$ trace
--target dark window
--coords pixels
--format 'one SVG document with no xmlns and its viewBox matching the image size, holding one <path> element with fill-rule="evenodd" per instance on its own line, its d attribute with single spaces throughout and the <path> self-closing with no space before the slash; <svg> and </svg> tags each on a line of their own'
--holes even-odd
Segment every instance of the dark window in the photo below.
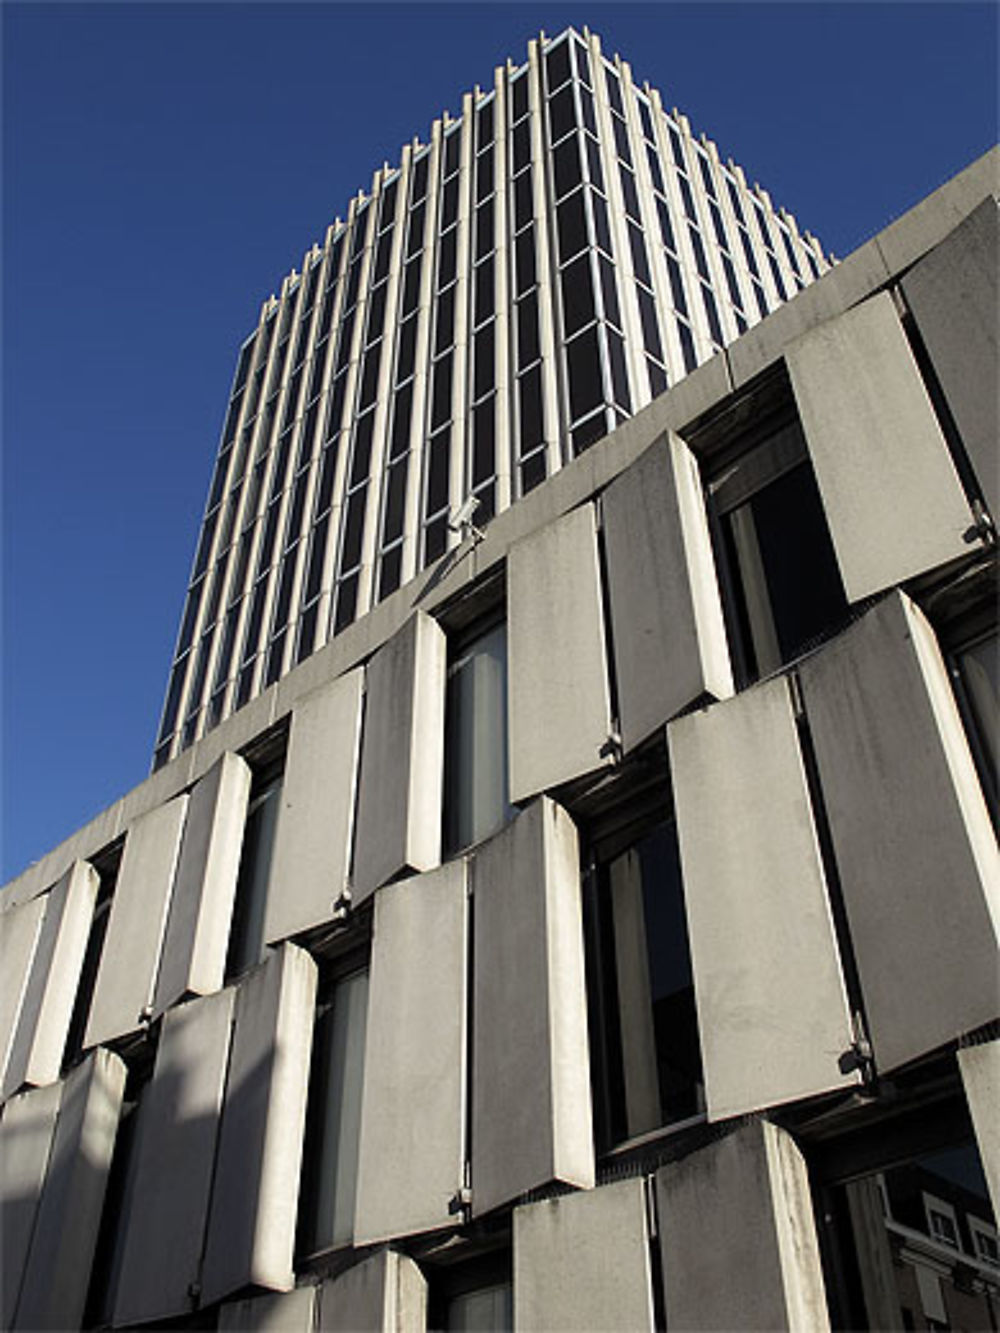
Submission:
<svg viewBox="0 0 1000 1333">
<path fill-rule="evenodd" d="M 574 128 L 576 124 L 576 116 L 573 97 L 573 87 L 571 83 L 564 87 L 549 100 L 549 111 L 551 138 L 552 144 L 556 143 Z"/>
<path fill-rule="evenodd" d="M 808 645 L 845 622 L 848 607 L 821 501 L 798 421 L 791 421 L 741 458 L 719 481 L 708 485 L 727 577 L 724 582 L 727 619 L 738 669 L 746 682 L 768 673 L 799 655 Z"/>
<path fill-rule="evenodd" d="M 631 151 L 625 121 L 617 116 L 612 116 L 612 123 L 618 157 L 628 165 L 632 164 Z"/>
<path fill-rule="evenodd" d="M 330 444 L 325 448 L 323 453 L 315 508 L 316 514 L 322 514 L 330 505 L 338 452 L 336 444 Z"/>
<path fill-rule="evenodd" d="M 533 198 L 532 175 L 531 171 L 524 171 L 514 181 L 514 220 L 515 230 L 519 231 L 532 220 L 533 212 Z"/>
<path fill-rule="evenodd" d="M 411 210 L 410 216 L 408 240 L 406 253 L 408 258 L 413 256 L 421 249 L 423 238 L 425 204 L 420 203 Z"/>
<path fill-rule="evenodd" d="M 516 281 L 516 294 L 521 295 L 535 285 L 536 277 L 534 235 L 534 228 L 529 228 L 522 232 L 515 241 Z"/>
<path fill-rule="evenodd" d="M 618 76 L 605 66 L 605 79 L 608 98 L 612 108 L 619 116 L 624 116 L 624 109 L 622 101 L 620 84 Z"/>
<path fill-rule="evenodd" d="M 452 357 L 451 353 L 436 364 L 434 369 L 431 420 L 432 430 L 449 419 L 451 414 Z"/>
<path fill-rule="evenodd" d="M 593 97 L 589 90 L 581 88 L 579 92 L 580 104 L 582 112 L 583 124 L 590 134 L 597 138 L 598 136 L 594 106 Z"/>
<path fill-rule="evenodd" d="M 426 193 L 429 164 L 429 155 L 425 153 L 413 165 L 411 193 L 411 200 L 415 201 L 423 198 Z"/>
<path fill-rule="evenodd" d="M 561 203 L 557 210 L 557 228 L 560 262 L 564 263 L 584 248 L 587 242 L 587 231 L 584 201 L 584 191 L 581 189 Z"/>
<path fill-rule="evenodd" d="M 476 401 L 493 387 L 495 350 L 494 327 L 492 323 L 484 326 L 474 337 L 474 361 L 473 396 Z"/>
<path fill-rule="evenodd" d="M 397 357 L 396 380 L 397 384 L 409 379 L 413 372 L 415 361 L 415 351 L 417 327 L 417 316 L 412 316 L 400 326 Z"/>
<path fill-rule="evenodd" d="M 527 114 L 529 106 L 528 76 L 526 72 L 513 82 L 512 89 L 513 117 L 518 120 Z"/>
<path fill-rule="evenodd" d="M 556 90 L 571 77 L 569 45 L 568 41 L 564 41 L 547 52 L 545 58 L 547 85 L 550 91 Z"/>
<path fill-rule="evenodd" d="M 525 120 L 515 127 L 512 136 L 512 147 L 513 169 L 516 174 L 527 167 L 531 159 L 531 151 L 530 120 Z"/>
<path fill-rule="evenodd" d="M 450 445 L 450 431 L 446 429 L 432 438 L 429 443 L 427 453 L 427 491 L 425 505 L 425 514 L 429 516 L 435 514 L 447 506 L 449 497 Z"/>
<path fill-rule="evenodd" d="M 592 321 L 596 317 L 593 286 L 589 254 L 584 254 L 575 260 L 562 271 L 561 278 L 565 336 L 568 338 Z"/>
<path fill-rule="evenodd" d="M 494 314 L 494 284 L 493 263 L 491 259 L 476 268 L 474 278 L 474 290 L 475 324 L 479 325 Z"/>
<path fill-rule="evenodd" d="M 601 162 L 600 151 L 597 141 L 589 135 L 585 135 L 585 141 L 586 153 L 588 165 L 588 174 L 590 182 L 599 190 L 604 191 L 604 177 Z"/>
<path fill-rule="evenodd" d="M 452 345 L 454 330 L 454 316 L 455 290 L 454 285 L 439 296 L 437 304 L 437 315 L 434 345 L 434 354 L 439 355 Z"/>
<path fill-rule="evenodd" d="M 610 835 L 604 848 L 599 843 L 585 881 L 585 911 L 591 1019 L 592 1076 L 598 1144 L 604 1148 L 700 1113 L 704 1106 L 703 1079 L 676 825 L 670 818 L 622 845 L 627 833 Z"/>
<path fill-rule="evenodd" d="M 326 539 L 329 522 L 329 515 L 325 515 L 315 528 L 312 534 L 305 586 L 304 597 L 306 601 L 312 601 L 319 593 L 325 556 Z"/>
<path fill-rule="evenodd" d="M 409 445 L 412 401 L 412 385 L 408 384 L 396 392 L 394 413 L 390 445 L 390 456 L 395 459 L 407 452 Z"/>
<path fill-rule="evenodd" d="M 697 367 L 697 356 L 692 333 L 690 328 L 686 323 L 678 322 L 677 328 L 682 350 L 682 354 L 686 371 L 689 373 Z"/>
<path fill-rule="evenodd" d="M 406 266 L 404 274 L 402 305 L 402 315 L 407 315 L 416 310 L 418 304 L 421 274 L 421 263 L 419 258 L 409 261 Z"/>
<path fill-rule="evenodd" d="M 573 428 L 571 439 L 574 458 L 578 456 L 607 433 L 607 426 L 605 413 L 602 409 L 583 422 Z"/>
<path fill-rule="evenodd" d="M 680 313 L 686 315 L 688 310 L 681 271 L 679 264 L 672 256 L 666 256 L 666 265 L 675 309 Z"/>
<path fill-rule="evenodd" d="M 603 392 L 600 356 L 596 328 L 583 333 L 567 345 L 567 360 L 569 375 L 571 418 L 575 420 L 587 414 L 603 401 Z"/>
<path fill-rule="evenodd" d="M 383 541 L 388 544 L 402 535 L 405 502 L 408 460 L 404 458 L 389 468 L 386 490 L 386 505 L 383 532 Z"/>
<path fill-rule="evenodd" d="M 486 256 L 493 248 L 494 223 L 493 218 L 493 202 L 492 198 L 481 205 L 476 211 L 475 217 L 476 235 L 476 249 L 475 258 L 479 260 Z"/>
<path fill-rule="evenodd" d="M 368 474 L 373 434 L 374 418 L 374 412 L 369 412 L 357 421 L 354 449 L 352 457 L 349 483 L 351 487 L 355 487 L 366 478 Z"/>
<path fill-rule="evenodd" d="M 617 294 L 616 279 L 614 266 L 602 255 L 599 260 L 599 267 L 604 314 L 605 319 L 620 328 L 622 324 L 620 309 Z"/>
<path fill-rule="evenodd" d="M 531 293 L 517 303 L 518 357 L 518 369 L 523 370 L 540 356 L 537 303 L 536 293 Z"/>
<path fill-rule="evenodd" d="M 369 348 L 364 355 L 360 390 L 357 410 L 362 413 L 375 402 L 379 379 L 382 344 L 380 340 Z"/>
<path fill-rule="evenodd" d="M 480 105 L 477 112 L 477 149 L 481 151 L 494 140 L 494 102 L 491 100 Z"/>
<path fill-rule="evenodd" d="M 478 157 L 476 165 L 476 203 L 482 202 L 493 192 L 494 184 L 493 157 L 493 149 L 488 149 Z"/>
<path fill-rule="evenodd" d="M 364 521 L 367 486 L 352 494 L 348 502 L 341 559 L 341 570 L 348 571 L 358 565 L 360 559 Z"/>
<path fill-rule="evenodd" d="M 637 96 L 635 100 L 638 109 L 644 137 L 651 142 L 655 142 L 655 137 L 651 111 L 650 107 L 646 101 L 641 97 Z"/>
<path fill-rule="evenodd" d="M 579 135 L 574 135 L 563 142 L 553 151 L 553 170 L 556 198 L 558 199 L 569 193 L 582 182 L 582 174 L 579 150 Z"/>
<path fill-rule="evenodd" d="M 493 475 L 495 467 L 495 407 L 493 397 L 475 408 L 473 414 L 473 445 L 472 472 L 473 486 L 477 486 Z"/>
<path fill-rule="evenodd" d="M 641 323 L 643 328 L 644 344 L 646 351 L 658 359 L 662 359 L 662 351 L 656 314 L 655 302 L 649 293 L 641 289 L 637 292 Z"/>
<path fill-rule="evenodd" d="M 607 209 L 607 203 L 603 196 L 592 189 L 589 193 L 591 201 L 594 223 L 594 233 L 597 245 L 609 255 L 613 253 Z"/>
<path fill-rule="evenodd" d="M 382 234 L 378 243 L 374 268 L 374 276 L 372 280 L 377 283 L 386 277 L 389 271 L 393 237 L 392 229 Z"/>
<path fill-rule="evenodd" d="M 520 453 L 522 458 L 544 441 L 541 381 L 541 366 L 537 366 L 520 377 L 518 382 L 520 410 Z"/>
<path fill-rule="evenodd" d="M 447 530 L 446 517 L 442 517 L 427 525 L 425 529 L 424 546 L 425 563 L 430 563 L 443 555 L 447 547 Z"/>
<path fill-rule="evenodd" d="M 367 332 L 366 337 L 369 344 L 381 335 L 383 327 L 386 302 L 387 284 L 382 283 L 372 291 L 369 298 Z"/>
<path fill-rule="evenodd" d="M 633 264 L 634 276 L 647 287 L 652 287 L 652 281 L 646 251 L 644 238 L 641 229 L 629 222 L 628 229 L 628 234 Z"/>
<path fill-rule="evenodd" d="M 226 979 L 239 976 L 262 960 L 265 951 L 264 934 L 264 919 L 275 832 L 282 791 L 282 780 L 280 774 L 255 787 L 248 804 L 226 966 Z"/>
<path fill-rule="evenodd" d="M 458 176 L 454 176 L 445 184 L 442 195 L 442 205 L 441 216 L 439 225 L 442 231 L 450 227 L 457 220 L 459 196 L 459 180 Z"/>
<path fill-rule="evenodd" d="M 355 573 L 343 579 L 338 586 L 335 612 L 333 624 L 333 635 L 338 634 L 354 620 L 356 612 L 358 592 L 358 575 Z"/>
<path fill-rule="evenodd" d="M 712 337 L 716 343 L 721 346 L 724 340 L 714 294 L 708 286 L 702 286 L 702 293 L 708 322 Z"/>
<path fill-rule="evenodd" d="M 609 327 L 607 334 L 614 402 L 627 413 L 631 411 L 631 402 L 626 365 L 623 338 Z"/>
<path fill-rule="evenodd" d="M 398 545 L 383 554 L 380 568 L 379 587 L 379 599 L 382 600 L 393 592 L 399 587 L 401 579 L 402 553 L 402 546 Z"/>
<path fill-rule="evenodd" d="M 461 142 L 461 130 L 459 126 L 445 136 L 445 175 L 449 176 L 458 171 L 460 162 Z"/>
<path fill-rule="evenodd" d="M 546 463 L 544 450 L 540 450 L 522 463 L 521 468 L 521 494 L 525 495 L 546 479 Z"/>
</svg>

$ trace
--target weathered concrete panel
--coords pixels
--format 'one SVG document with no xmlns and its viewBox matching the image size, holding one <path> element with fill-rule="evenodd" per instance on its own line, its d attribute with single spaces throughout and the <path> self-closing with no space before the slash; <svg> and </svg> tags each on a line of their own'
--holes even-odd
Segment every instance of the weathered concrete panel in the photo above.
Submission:
<svg viewBox="0 0 1000 1333">
<path fill-rule="evenodd" d="M 622 741 L 626 753 L 700 696 L 709 694 L 721 699 L 733 693 L 732 673 L 697 461 L 680 437 L 671 434 L 658 441 L 607 489 L 601 498 Z"/>
<path fill-rule="evenodd" d="M 802 666 L 802 684 L 876 1058 L 882 1070 L 891 1069 L 998 1016 L 1000 997 L 997 981 L 1000 904 L 996 843 L 945 668 L 931 630 L 921 612 L 899 592 L 879 604 L 847 632 Z"/>
<path fill-rule="evenodd" d="M 508 682 L 510 799 L 521 801 L 610 763 L 610 755 L 601 755 L 611 731 L 610 704 L 595 509 L 587 503 L 512 546 L 507 564 L 508 604 Z"/>
<path fill-rule="evenodd" d="M 46 906 L 46 898 L 40 897 L 11 908 L 0 915 L 0 975 L 4 979 L 0 989 L 0 1088 L 5 1087 L 6 1069 L 37 947 Z"/>
<path fill-rule="evenodd" d="M 465 861 L 458 861 L 376 892 L 366 1040 L 354 1242 L 360 1245 L 448 1225 L 450 1203 L 463 1184 L 465 1100 L 467 896 Z"/>
<path fill-rule="evenodd" d="M 1000 435 L 1000 363 L 998 352 L 1000 328 L 1000 293 L 998 289 L 998 254 L 1000 250 L 1000 204 L 991 195 L 948 237 L 901 279 L 901 286 L 966 449 L 972 461 L 987 504 L 994 516 L 1000 514 L 1000 467 L 997 456 L 997 442 Z"/>
<path fill-rule="evenodd" d="M 136 1031 L 152 1003 L 165 925 L 189 799 L 182 796 L 140 817 L 128 831 L 113 899 L 84 1040 L 87 1048 Z"/>
<path fill-rule="evenodd" d="M 423 1274 L 411 1258 L 393 1251 L 383 1250 L 369 1257 L 321 1287 L 319 1329 L 324 1333 L 426 1333 L 427 1288 Z"/>
<path fill-rule="evenodd" d="M 173 1008 L 164 1016 L 152 1081 L 143 1096 L 121 1231 L 124 1238 L 114 1309 L 115 1326 L 171 1317 L 192 1309 L 191 1285 L 198 1281 L 230 1041 L 235 991 L 230 989 Z"/>
<path fill-rule="evenodd" d="M 75 1329 L 81 1327 L 100 1221 L 117 1131 L 126 1075 L 124 1063 L 113 1053 L 100 1048 L 74 1069 L 66 1079 L 14 1323 L 15 1329 Z"/>
<path fill-rule="evenodd" d="M 377 887 L 404 872 L 430 870 L 440 863 L 444 740 L 444 710 L 446 667 L 446 640 L 443 631 L 425 612 L 418 612 L 373 657 L 367 669 L 367 697 L 359 790 L 353 891 L 356 901 L 364 900 Z"/>
<path fill-rule="evenodd" d="M 709 1118 L 716 1120 L 844 1086 L 857 1078 L 840 1073 L 837 1060 L 852 1044 L 851 1026 L 823 870 L 787 682 L 778 677 L 725 702 L 669 723 L 668 735 Z"/>
<path fill-rule="evenodd" d="M 187 994 L 210 994 L 222 987 L 229 934 L 251 778 L 249 766 L 237 756 L 228 752 L 192 789 L 166 927 L 154 1004 L 157 1015 Z"/>
<path fill-rule="evenodd" d="M 99 877 L 91 864 L 75 862 L 45 898 L 44 915 L 8 1058 L 3 1094 L 5 1098 L 26 1084 L 41 1085 L 58 1080 L 99 885 Z"/>
<path fill-rule="evenodd" d="M 969 552 L 964 536 L 972 521 L 971 512 L 890 296 L 883 292 L 803 336 L 787 349 L 786 360 L 847 596 L 853 602 Z"/>
<path fill-rule="evenodd" d="M 768 1122 L 758 1121 L 657 1172 L 655 1177 L 667 1323 L 672 1328 L 695 1331 L 768 1330 L 826 1330 L 829 1324 L 806 1166 L 790 1135 Z"/>
<path fill-rule="evenodd" d="M 19 1295 L 52 1144 L 63 1088 L 60 1082 L 32 1089 L 10 1100 L 4 1107 L 0 1121 L 0 1215 L 2 1219 L 2 1280 L 0 1284 L 0 1327 L 11 1328 Z"/>
<path fill-rule="evenodd" d="M 958 1050 L 958 1063 L 972 1119 L 979 1151 L 991 1198 L 995 1215 L 1000 1216 L 1000 1117 L 996 1114 L 1000 1102 L 1000 1040 Z"/>
<path fill-rule="evenodd" d="M 594 1183 L 594 1169 L 578 847 L 575 827 L 567 814 L 546 797 L 531 804 L 513 823 L 479 849 L 474 857 L 472 1151 L 473 1212 L 478 1216 L 532 1188 L 557 1180 L 589 1188 Z"/>
<path fill-rule="evenodd" d="M 203 1303 L 208 1303 L 250 1284 L 286 1291 L 294 1287 L 293 1252 L 315 1002 L 316 966 L 307 953 L 287 943 L 278 949 L 238 987 L 235 1021 L 202 1278 Z"/>
<path fill-rule="evenodd" d="M 219 1312 L 218 1327 L 221 1333 L 311 1333 L 315 1326 L 318 1287 L 307 1285 L 282 1294 L 272 1294 L 240 1300 L 221 1305 Z"/>
<path fill-rule="evenodd" d="M 293 711 L 272 861 L 264 928 L 265 942 L 272 943 L 329 920 L 335 904 L 347 887 L 356 794 L 364 673 L 358 670 L 339 678 L 304 699 Z"/>
<path fill-rule="evenodd" d="M 514 1326 L 518 1329 L 564 1330 L 568 1333 L 607 1333 L 610 1329 L 653 1333 L 654 1321 L 648 1227 L 644 1182 L 640 1179 L 629 1179 L 581 1193 L 569 1194 L 514 1209 L 513 1218 L 514 1240 Z"/>
</svg>

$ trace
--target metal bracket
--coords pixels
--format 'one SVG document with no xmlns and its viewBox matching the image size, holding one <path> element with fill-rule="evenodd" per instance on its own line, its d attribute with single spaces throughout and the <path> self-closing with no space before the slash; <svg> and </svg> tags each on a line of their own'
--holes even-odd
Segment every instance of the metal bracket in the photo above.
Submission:
<svg viewBox="0 0 1000 1333">
<path fill-rule="evenodd" d="M 331 914 L 334 921 L 345 921 L 349 919 L 352 911 L 352 897 L 349 889 L 345 888 L 337 898 L 333 901 Z"/>
<path fill-rule="evenodd" d="M 620 733 L 616 730 L 612 730 L 599 750 L 599 757 L 610 757 L 614 765 L 618 764 L 622 761 L 624 752 Z"/>
<path fill-rule="evenodd" d="M 963 534 L 963 540 L 968 544 L 978 541 L 991 548 L 997 544 L 997 538 L 996 527 L 992 517 L 981 500 L 977 498 L 972 501 L 972 510 L 974 522 Z"/>
</svg>

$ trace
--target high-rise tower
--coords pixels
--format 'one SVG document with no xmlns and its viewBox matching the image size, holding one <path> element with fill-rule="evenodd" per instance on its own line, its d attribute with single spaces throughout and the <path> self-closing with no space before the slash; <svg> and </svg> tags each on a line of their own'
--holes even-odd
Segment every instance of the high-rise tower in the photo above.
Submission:
<svg viewBox="0 0 1000 1333">
<path fill-rule="evenodd" d="M 428 142 L 405 146 L 398 166 L 377 171 L 369 194 L 361 194 L 262 308 L 258 324 L 240 352 L 180 629 L 155 754 L 157 768 L 279 678 L 462 539 L 450 517 L 471 495 L 479 528 L 828 268 L 818 242 L 754 187 L 649 86 L 634 84 L 628 64 L 603 56 L 597 37 L 570 30 L 530 43 L 527 62 L 496 69 L 492 88 L 466 94 L 460 117 L 435 120 Z"/>
</svg>

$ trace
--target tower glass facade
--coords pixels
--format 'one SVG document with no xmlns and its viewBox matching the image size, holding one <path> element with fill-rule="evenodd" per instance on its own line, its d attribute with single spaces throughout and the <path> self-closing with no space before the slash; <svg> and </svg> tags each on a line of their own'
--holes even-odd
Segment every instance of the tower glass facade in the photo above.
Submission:
<svg viewBox="0 0 1000 1333">
<path fill-rule="evenodd" d="M 240 350 L 154 751 L 159 768 L 462 540 L 449 516 L 472 495 L 480 528 L 828 268 L 821 247 L 705 139 L 694 138 L 684 115 L 665 109 L 656 90 L 635 84 L 627 63 L 603 55 L 597 37 L 569 30 L 530 43 L 527 62 L 496 69 L 492 87 L 465 95 L 461 117 L 435 120 L 428 143 L 406 146 L 398 166 L 377 171 L 369 194 L 361 194 L 263 307 L 257 327 Z"/>
</svg>

